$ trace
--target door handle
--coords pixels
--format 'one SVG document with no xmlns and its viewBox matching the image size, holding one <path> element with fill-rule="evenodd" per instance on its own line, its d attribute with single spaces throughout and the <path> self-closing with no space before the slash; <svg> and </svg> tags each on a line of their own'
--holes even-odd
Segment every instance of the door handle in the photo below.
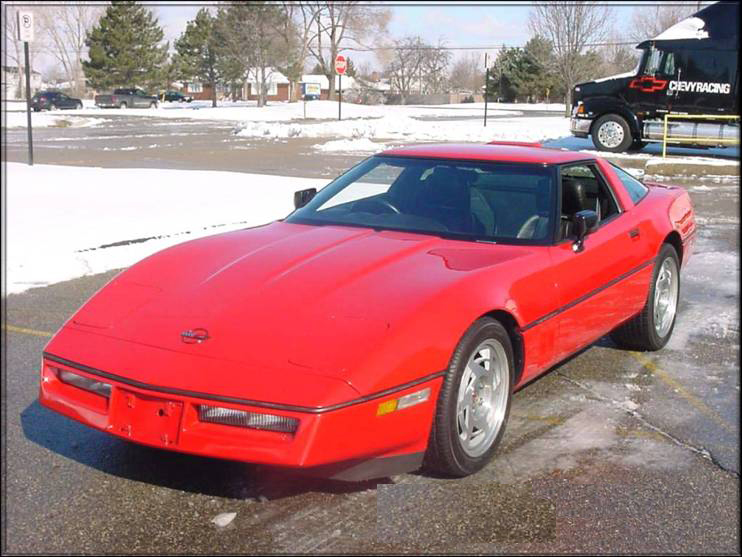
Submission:
<svg viewBox="0 0 742 557">
<path fill-rule="evenodd" d="M 640 237 L 640 232 L 638 228 L 634 228 L 629 231 L 629 235 L 631 239 L 635 241 L 639 239 Z"/>
</svg>

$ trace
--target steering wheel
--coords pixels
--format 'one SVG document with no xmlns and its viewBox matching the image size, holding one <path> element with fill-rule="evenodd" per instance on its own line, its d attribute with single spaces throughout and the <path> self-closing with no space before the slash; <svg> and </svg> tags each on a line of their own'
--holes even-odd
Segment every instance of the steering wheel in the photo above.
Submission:
<svg viewBox="0 0 742 557">
<path fill-rule="evenodd" d="M 370 197 L 357 201 L 353 204 L 353 208 L 357 209 L 359 205 L 368 204 L 376 204 L 387 210 L 384 212 L 389 212 L 397 214 L 401 214 L 400 210 L 396 207 L 388 200 L 384 198 L 374 197 Z"/>
</svg>

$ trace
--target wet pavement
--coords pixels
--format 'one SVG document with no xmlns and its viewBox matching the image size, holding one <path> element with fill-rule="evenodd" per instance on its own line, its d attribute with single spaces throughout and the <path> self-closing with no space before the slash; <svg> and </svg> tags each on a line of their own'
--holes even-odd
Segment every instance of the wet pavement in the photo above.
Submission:
<svg viewBox="0 0 742 557">
<path fill-rule="evenodd" d="M 469 553 L 739 553 L 739 178 L 690 179 L 664 179 L 688 188 L 698 213 L 699 236 L 694 257 L 683 272 L 678 322 L 669 345 L 657 353 L 638 353 L 617 349 L 607 337 L 516 393 L 509 422 L 495 460 L 477 475 L 455 481 L 416 473 L 356 484 L 306 478 L 278 469 L 178 454 L 131 444 L 86 427 L 43 408 L 37 403 L 39 359 L 48 336 L 116 272 L 85 277 L 3 299 L 9 328 L 4 333 L 4 548 L 5 553 L 267 553 L 327 552 L 332 553 L 464 552 Z M 244 159 L 220 151 L 200 123 L 180 123 L 177 128 L 195 134 L 181 137 L 164 125 L 159 139 L 141 138 L 141 142 L 171 140 L 174 146 L 159 148 L 150 165 L 218 169 L 228 159 L 243 171 L 332 177 L 361 158 L 357 155 L 318 155 L 301 144 L 259 143 Z M 134 166 L 123 151 L 102 151 L 102 146 L 127 146 L 125 138 L 100 140 L 99 147 L 83 148 L 87 139 L 69 140 L 78 150 L 39 146 L 39 160 L 66 152 L 75 165 Z M 189 160 L 188 151 L 200 142 L 216 159 Z M 220 529 L 210 521 L 225 511 L 238 513 L 229 525 Z M 117 135 L 103 125 L 84 132 Z M 284 164 L 278 164 L 281 148 L 286 148 Z"/>
</svg>

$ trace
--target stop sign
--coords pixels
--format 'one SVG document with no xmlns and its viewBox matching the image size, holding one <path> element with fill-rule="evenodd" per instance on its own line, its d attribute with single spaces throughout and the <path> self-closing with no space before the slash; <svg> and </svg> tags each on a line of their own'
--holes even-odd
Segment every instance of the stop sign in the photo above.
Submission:
<svg viewBox="0 0 742 557">
<path fill-rule="evenodd" d="M 342 75 L 346 72 L 347 63 L 346 58 L 342 55 L 337 55 L 335 62 L 335 69 L 337 74 Z"/>
</svg>

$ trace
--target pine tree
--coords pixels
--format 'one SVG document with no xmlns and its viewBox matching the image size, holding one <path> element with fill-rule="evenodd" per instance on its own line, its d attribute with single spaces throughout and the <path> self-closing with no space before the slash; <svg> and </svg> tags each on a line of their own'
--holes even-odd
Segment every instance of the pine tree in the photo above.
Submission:
<svg viewBox="0 0 742 557">
<path fill-rule="evenodd" d="M 168 43 L 161 44 L 164 34 L 156 19 L 148 9 L 133 1 L 113 1 L 97 25 L 88 33 L 86 44 L 89 48 L 89 59 L 81 62 L 88 85 L 95 89 L 105 89 L 118 86 L 123 87 L 140 86 L 151 89 L 165 85 Z"/>
<path fill-rule="evenodd" d="M 193 20 L 188 22 L 186 29 L 175 42 L 176 55 L 175 62 L 178 78 L 186 80 L 196 79 L 211 84 L 212 99 L 212 106 L 217 107 L 216 94 L 216 85 L 221 78 L 219 70 L 217 49 L 215 48 L 214 19 L 206 8 L 202 8 Z"/>
</svg>

